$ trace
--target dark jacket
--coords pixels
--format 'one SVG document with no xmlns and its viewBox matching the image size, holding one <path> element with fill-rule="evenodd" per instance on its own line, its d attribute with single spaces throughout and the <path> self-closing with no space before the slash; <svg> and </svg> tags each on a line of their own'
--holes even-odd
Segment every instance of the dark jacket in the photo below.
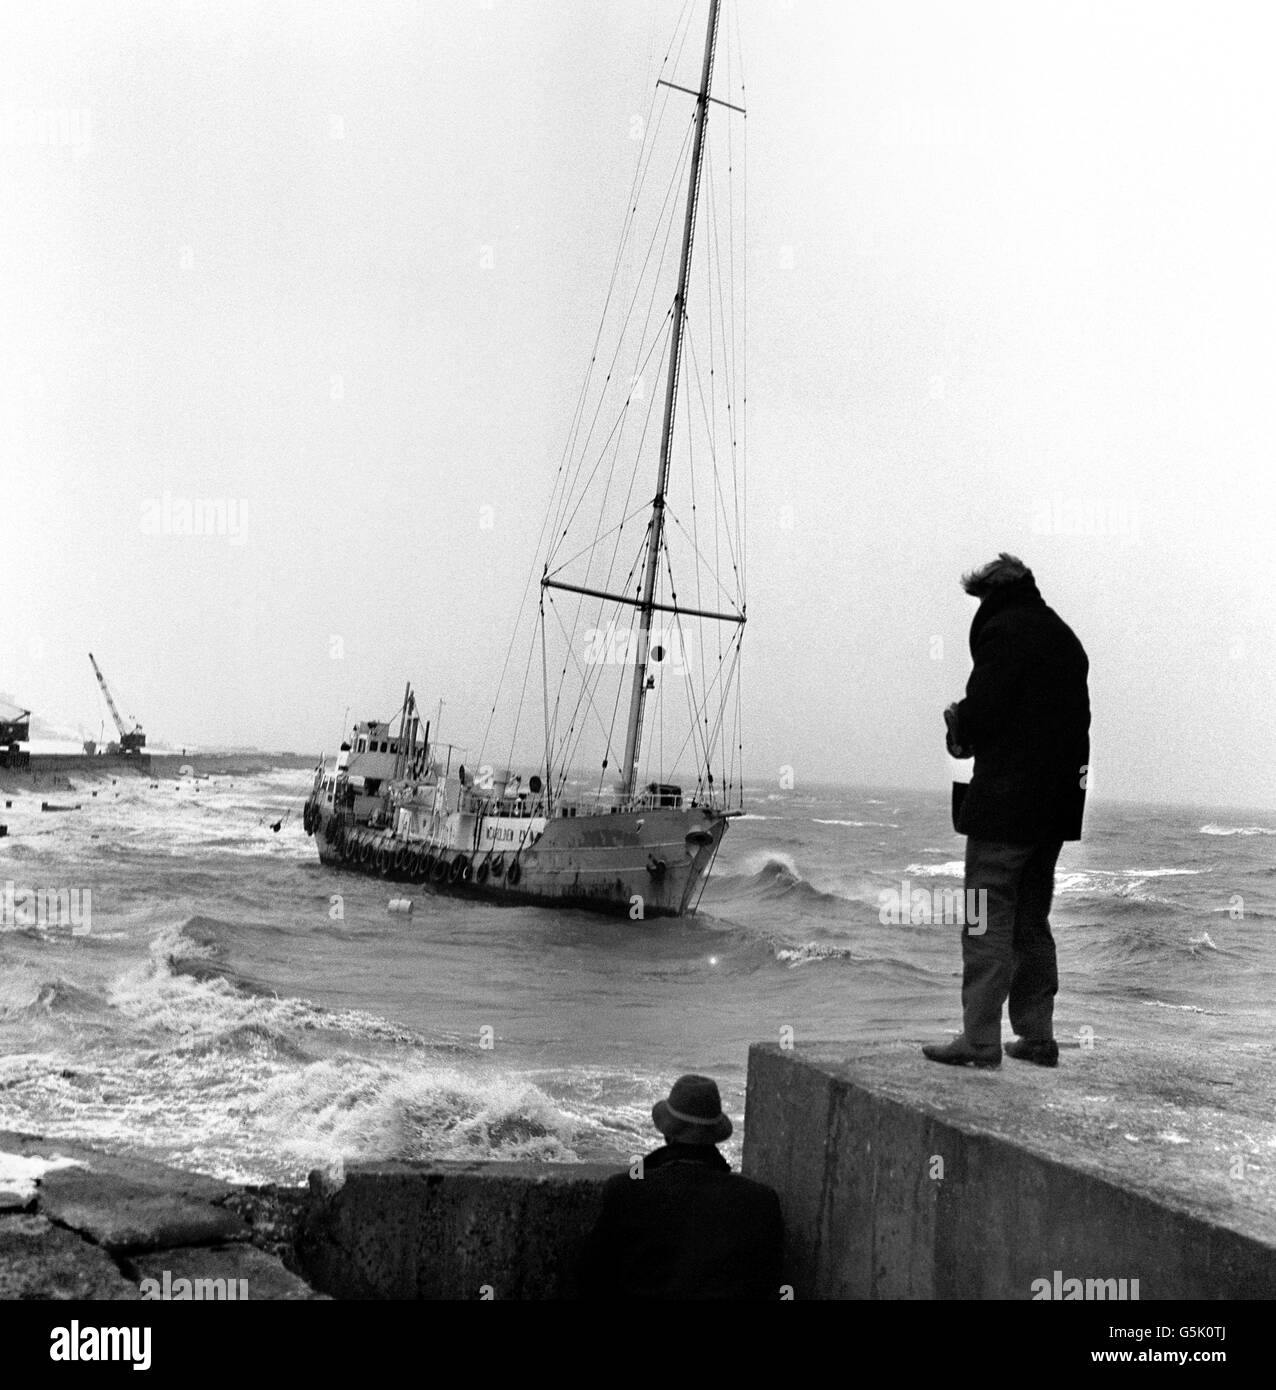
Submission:
<svg viewBox="0 0 1276 1390">
<path fill-rule="evenodd" d="M 619 1173 L 604 1184 L 602 1212 L 584 1247 L 579 1267 L 581 1290 L 587 1299 L 779 1299 L 783 1228 L 778 1196 L 769 1187 L 733 1173 L 715 1146 L 670 1144 L 644 1157 L 641 1178 Z"/>
<path fill-rule="evenodd" d="M 1080 839 L 1089 759 L 1088 659 L 1078 638 L 1044 601 L 1031 578 L 993 589 L 982 601 L 970 628 L 970 647 L 974 666 L 957 713 L 957 742 L 974 751 L 974 770 L 969 788 L 953 820 L 958 833 L 984 839 L 1025 843 Z"/>
</svg>

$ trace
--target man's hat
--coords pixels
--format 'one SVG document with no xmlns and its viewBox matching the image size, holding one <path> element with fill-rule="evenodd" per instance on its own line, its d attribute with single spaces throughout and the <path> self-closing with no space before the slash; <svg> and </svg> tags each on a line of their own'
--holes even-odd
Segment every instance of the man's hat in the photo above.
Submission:
<svg viewBox="0 0 1276 1390">
<path fill-rule="evenodd" d="M 722 1111 L 718 1087 L 712 1079 L 689 1073 L 676 1081 L 667 1100 L 661 1100 L 653 1107 L 652 1116 L 656 1127 L 669 1142 L 713 1145 L 725 1141 L 733 1131 L 732 1121 Z"/>
</svg>

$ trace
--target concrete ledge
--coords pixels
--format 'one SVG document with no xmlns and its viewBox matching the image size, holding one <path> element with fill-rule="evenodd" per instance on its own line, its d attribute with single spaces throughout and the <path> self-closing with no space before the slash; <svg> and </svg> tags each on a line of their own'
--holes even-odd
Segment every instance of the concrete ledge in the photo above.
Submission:
<svg viewBox="0 0 1276 1390">
<path fill-rule="evenodd" d="M 1127 1280 L 1127 1294 L 1144 1300 L 1276 1298 L 1276 1089 L 1270 1057 L 1236 1050 L 1141 1049 L 1119 1044 L 1066 1051 L 1057 1071 L 1006 1060 L 996 1072 L 947 1067 L 926 1061 L 916 1044 L 814 1044 L 788 1050 L 762 1043 L 750 1049 L 743 1169 L 779 1191 L 785 1216 L 788 1272 L 798 1299 L 1030 1299 L 1043 1293 L 1036 1280 L 1069 1280 Z"/>
<path fill-rule="evenodd" d="M 301 1269 L 312 1286 L 338 1298 L 547 1300 L 579 1297 L 574 1267 L 576 1254 L 600 1211 L 602 1183 L 621 1169 L 613 1165 L 480 1162 L 395 1163 L 349 1165 L 339 1186 L 312 1174 L 312 1206 L 296 1248 Z"/>
</svg>

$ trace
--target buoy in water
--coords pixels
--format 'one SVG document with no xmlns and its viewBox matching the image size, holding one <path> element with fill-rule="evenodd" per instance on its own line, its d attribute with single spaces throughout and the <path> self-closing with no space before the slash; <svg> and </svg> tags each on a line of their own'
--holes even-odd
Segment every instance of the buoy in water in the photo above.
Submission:
<svg viewBox="0 0 1276 1390">
<path fill-rule="evenodd" d="M 413 907 L 412 899 L 398 898 L 389 900 L 388 905 L 388 911 L 392 913 L 404 913 L 411 914 Z"/>
</svg>

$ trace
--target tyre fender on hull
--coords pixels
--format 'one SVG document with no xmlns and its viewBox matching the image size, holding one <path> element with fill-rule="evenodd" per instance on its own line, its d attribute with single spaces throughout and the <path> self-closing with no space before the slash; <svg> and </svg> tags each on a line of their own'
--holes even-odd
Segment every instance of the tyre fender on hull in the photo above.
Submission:
<svg viewBox="0 0 1276 1390">
<path fill-rule="evenodd" d="M 521 869 L 518 858 L 514 858 L 510 864 L 506 874 L 506 882 L 512 887 L 517 885 L 521 878 Z"/>
</svg>

